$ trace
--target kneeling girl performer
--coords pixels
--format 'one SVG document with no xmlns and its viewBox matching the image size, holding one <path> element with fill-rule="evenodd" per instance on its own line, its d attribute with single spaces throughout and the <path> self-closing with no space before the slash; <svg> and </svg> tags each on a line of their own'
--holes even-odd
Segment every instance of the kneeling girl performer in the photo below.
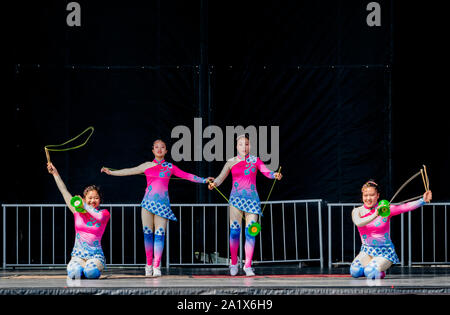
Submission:
<svg viewBox="0 0 450 315">
<path fill-rule="evenodd" d="M 160 263 L 164 247 L 165 233 L 168 220 L 178 221 L 170 207 L 168 188 L 169 181 L 172 175 L 197 183 L 207 183 L 207 179 L 183 171 L 171 163 L 166 162 L 164 158 L 167 152 L 165 141 L 159 139 L 154 141 L 152 151 L 154 155 L 154 159 L 133 168 L 128 168 L 114 171 L 104 167 L 100 170 L 108 175 L 119 176 L 124 176 L 141 174 L 145 174 L 147 181 L 147 187 L 141 205 L 142 209 L 141 214 L 144 236 L 144 242 L 146 257 L 145 275 L 157 277 L 161 276 Z"/>
<path fill-rule="evenodd" d="M 377 210 L 379 195 L 379 186 L 373 181 L 367 181 L 362 188 L 362 200 L 364 204 L 352 211 L 352 220 L 359 230 L 362 244 L 360 253 L 354 259 L 350 267 L 350 273 L 354 278 L 365 276 L 370 279 L 381 279 L 385 277 L 385 271 L 393 265 L 399 262 L 395 249 L 390 237 L 390 219 L 395 216 L 405 212 L 411 211 L 424 205 L 426 202 L 430 202 L 432 198 L 432 194 L 430 190 L 426 191 L 421 199 L 414 201 L 398 205 L 390 204 L 390 214 L 386 218 L 379 215 Z"/>
<path fill-rule="evenodd" d="M 98 279 L 105 267 L 106 260 L 101 245 L 101 240 L 105 229 L 111 215 L 108 210 L 99 208 L 101 200 L 99 188 L 95 185 L 87 186 L 84 190 L 82 199 L 84 206 L 84 213 L 78 212 L 71 204 L 72 195 L 68 191 L 55 166 L 50 161 L 47 165 L 48 172 L 52 174 L 61 193 L 68 207 L 74 215 L 76 237 L 74 247 L 71 255 L 71 259 L 67 266 L 67 274 L 70 279 L 79 279 L 83 277 L 90 279 Z"/>
<path fill-rule="evenodd" d="M 238 155 L 228 160 L 217 178 L 207 186 L 211 190 L 220 185 L 226 178 L 231 170 L 232 176 L 232 188 L 229 200 L 230 208 L 230 235 L 229 239 L 230 243 L 230 254 L 231 258 L 230 273 L 233 277 L 238 274 L 237 258 L 242 220 L 243 216 L 241 211 L 245 212 L 245 261 L 244 270 L 247 276 L 255 276 L 252 266 L 252 260 L 255 243 L 255 237 L 249 234 L 248 227 L 258 220 L 258 215 L 262 215 L 259 196 L 256 187 L 256 176 L 258 169 L 266 178 L 281 180 L 283 174 L 276 172 L 270 171 L 261 160 L 257 157 L 249 155 L 250 149 L 249 138 L 245 135 L 237 136 L 237 149 Z"/>
</svg>

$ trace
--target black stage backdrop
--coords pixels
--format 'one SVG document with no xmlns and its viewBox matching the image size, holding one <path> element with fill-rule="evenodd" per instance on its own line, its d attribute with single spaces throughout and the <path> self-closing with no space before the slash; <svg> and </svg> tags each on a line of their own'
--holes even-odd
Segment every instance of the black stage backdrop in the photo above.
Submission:
<svg viewBox="0 0 450 315">
<path fill-rule="evenodd" d="M 9 45 L 12 56 L 8 64 L 7 104 L 3 104 L 3 161 L 1 203 L 61 203 L 62 199 L 51 176 L 46 171 L 45 145 L 61 143 L 75 136 L 89 126 L 95 126 L 95 131 L 88 144 L 79 150 L 51 153 L 51 158 L 71 192 L 78 195 L 87 184 L 94 183 L 102 187 L 105 203 L 139 203 L 144 194 L 145 180 L 144 176 L 112 177 L 100 173 L 100 167 L 122 168 L 135 166 L 152 158 L 151 146 L 154 139 L 163 138 L 171 148 L 179 140 L 170 134 L 178 126 L 187 126 L 193 135 L 195 118 L 202 118 L 202 131 L 209 126 L 218 126 L 225 134 L 226 126 L 279 126 L 279 161 L 285 178 L 275 186 L 271 200 L 282 200 L 319 198 L 329 202 L 360 202 L 360 187 L 368 179 L 373 178 L 382 185 L 382 197 L 389 198 L 404 181 L 426 163 L 435 200 L 449 201 L 446 185 L 449 172 L 449 137 L 444 112 L 447 105 L 440 97 L 446 86 L 436 75 L 449 72 L 443 66 L 444 57 L 438 8 L 428 2 L 420 7 L 407 7 L 399 1 L 376 1 L 381 7 L 381 25 L 369 26 L 367 22 L 369 1 L 210 1 L 204 0 L 170 1 L 130 1 L 120 4 L 108 1 L 77 1 L 81 9 L 81 26 L 68 26 L 66 19 L 72 10 L 66 10 L 69 1 L 47 1 L 14 6 L 10 11 Z M 203 186 L 183 181 L 172 181 L 170 188 L 171 203 L 224 202 L 221 196 Z M 225 161 L 194 161 L 193 153 L 196 149 L 192 140 L 191 160 L 174 161 L 183 170 L 203 176 L 217 176 Z M 271 182 L 260 175 L 257 182 L 261 200 L 267 196 Z M 405 199 L 424 191 L 419 180 L 404 192 Z M 221 188 L 227 195 L 232 186 L 229 177 Z M 202 146 L 210 140 L 203 138 Z"/>
</svg>

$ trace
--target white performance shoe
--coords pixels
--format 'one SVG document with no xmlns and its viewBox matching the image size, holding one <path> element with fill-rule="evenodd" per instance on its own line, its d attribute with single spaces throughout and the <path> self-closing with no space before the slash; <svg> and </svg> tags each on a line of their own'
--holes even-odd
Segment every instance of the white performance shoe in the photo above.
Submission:
<svg viewBox="0 0 450 315">
<path fill-rule="evenodd" d="M 246 276 L 255 276 L 255 274 L 252 267 L 244 267 L 243 269 L 246 274 Z"/>
<path fill-rule="evenodd" d="M 146 265 L 145 268 L 145 276 L 148 277 L 152 277 L 153 275 L 153 266 L 151 265 Z"/>
<path fill-rule="evenodd" d="M 153 270 L 153 277 L 161 277 L 161 272 L 160 267 L 154 267 Z"/>
<path fill-rule="evenodd" d="M 238 266 L 237 264 L 235 265 L 230 265 L 229 267 L 230 271 L 230 275 L 232 276 L 236 276 L 238 273 Z"/>
</svg>

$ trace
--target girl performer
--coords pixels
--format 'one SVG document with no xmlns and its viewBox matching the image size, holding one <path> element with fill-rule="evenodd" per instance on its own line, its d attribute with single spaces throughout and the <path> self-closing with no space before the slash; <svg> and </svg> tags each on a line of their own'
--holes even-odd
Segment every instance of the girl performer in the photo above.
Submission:
<svg viewBox="0 0 450 315">
<path fill-rule="evenodd" d="M 379 195 L 379 187 L 374 181 L 370 180 L 363 185 L 362 190 L 362 194 L 363 206 L 356 208 L 352 211 L 352 219 L 354 223 L 358 228 L 361 238 L 362 244 L 360 253 L 355 258 L 350 267 L 350 273 L 354 278 L 365 276 L 370 279 L 381 279 L 385 277 L 385 272 L 391 265 L 399 262 L 394 246 L 390 238 L 390 220 L 393 216 L 416 209 L 431 201 L 433 193 L 429 190 L 424 193 L 422 198 L 418 200 L 398 205 L 390 204 L 390 215 L 387 217 L 380 217 L 377 210 Z"/>
<path fill-rule="evenodd" d="M 52 163 L 47 163 L 48 173 L 52 174 L 61 193 L 68 207 L 74 215 L 76 237 L 74 247 L 71 254 L 72 258 L 67 266 L 67 274 L 70 279 L 79 279 L 83 276 L 89 279 L 98 279 L 105 267 L 105 257 L 101 245 L 101 239 L 111 214 L 105 209 L 100 211 L 99 206 L 101 201 L 99 188 L 94 185 L 88 186 L 84 189 L 83 198 L 84 209 L 88 212 L 83 213 L 77 212 L 71 204 L 72 195 L 68 191 L 56 168 Z"/>
<path fill-rule="evenodd" d="M 167 152 L 165 141 L 159 139 L 154 141 L 152 151 L 154 155 L 153 161 L 144 163 L 136 167 L 113 171 L 104 167 L 100 170 L 108 175 L 119 176 L 145 174 L 147 179 L 147 186 L 144 197 L 141 203 L 142 208 L 141 213 L 144 236 L 144 243 L 146 255 L 145 275 L 157 277 L 161 276 L 160 265 L 160 261 L 163 253 L 166 227 L 168 220 L 178 221 L 171 209 L 168 192 L 168 185 L 172 174 L 196 183 L 206 183 L 207 179 L 190 174 L 183 171 L 171 163 L 166 162 L 164 158 Z"/>
<path fill-rule="evenodd" d="M 258 170 L 268 178 L 273 179 L 281 180 L 283 174 L 276 172 L 270 171 L 258 157 L 249 155 L 250 147 L 249 139 L 246 135 L 242 135 L 237 138 L 237 147 L 238 155 L 228 160 L 225 165 L 220 174 L 208 187 L 211 190 L 220 185 L 225 179 L 231 171 L 232 175 L 232 189 L 229 200 L 230 208 L 230 254 L 231 258 L 230 273 L 233 277 L 238 273 L 237 256 L 240 236 L 242 215 L 241 211 L 245 212 L 245 221 L 246 226 L 245 231 L 245 263 L 244 270 L 247 276 L 254 276 L 253 268 L 251 267 L 253 254 L 255 243 L 255 237 L 248 234 L 248 227 L 258 220 L 258 215 L 262 215 L 261 211 L 260 200 L 256 188 L 256 175 Z"/>
</svg>

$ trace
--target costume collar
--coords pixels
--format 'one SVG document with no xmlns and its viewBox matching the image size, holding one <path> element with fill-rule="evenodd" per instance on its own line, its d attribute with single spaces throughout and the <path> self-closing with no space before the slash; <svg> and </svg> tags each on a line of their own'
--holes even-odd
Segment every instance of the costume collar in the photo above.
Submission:
<svg viewBox="0 0 450 315">
<path fill-rule="evenodd" d="M 366 207 L 365 203 L 364 205 L 363 205 L 365 209 L 370 210 L 370 211 L 376 209 L 378 205 L 378 201 L 374 206 L 370 208 Z"/>
<path fill-rule="evenodd" d="M 155 158 L 152 162 L 159 165 L 165 162 L 165 159 L 163 159 L 160 161 L 159 161 Z"/>
<path fill-rule="evenodd" d="M 240 156 L 240 154 L 237 155 L 238 159 L 244 161 L 242 160 L 246 160 L 249 156 L 251 154 L 248 153 L 244 158 Z"/>
</svg>

